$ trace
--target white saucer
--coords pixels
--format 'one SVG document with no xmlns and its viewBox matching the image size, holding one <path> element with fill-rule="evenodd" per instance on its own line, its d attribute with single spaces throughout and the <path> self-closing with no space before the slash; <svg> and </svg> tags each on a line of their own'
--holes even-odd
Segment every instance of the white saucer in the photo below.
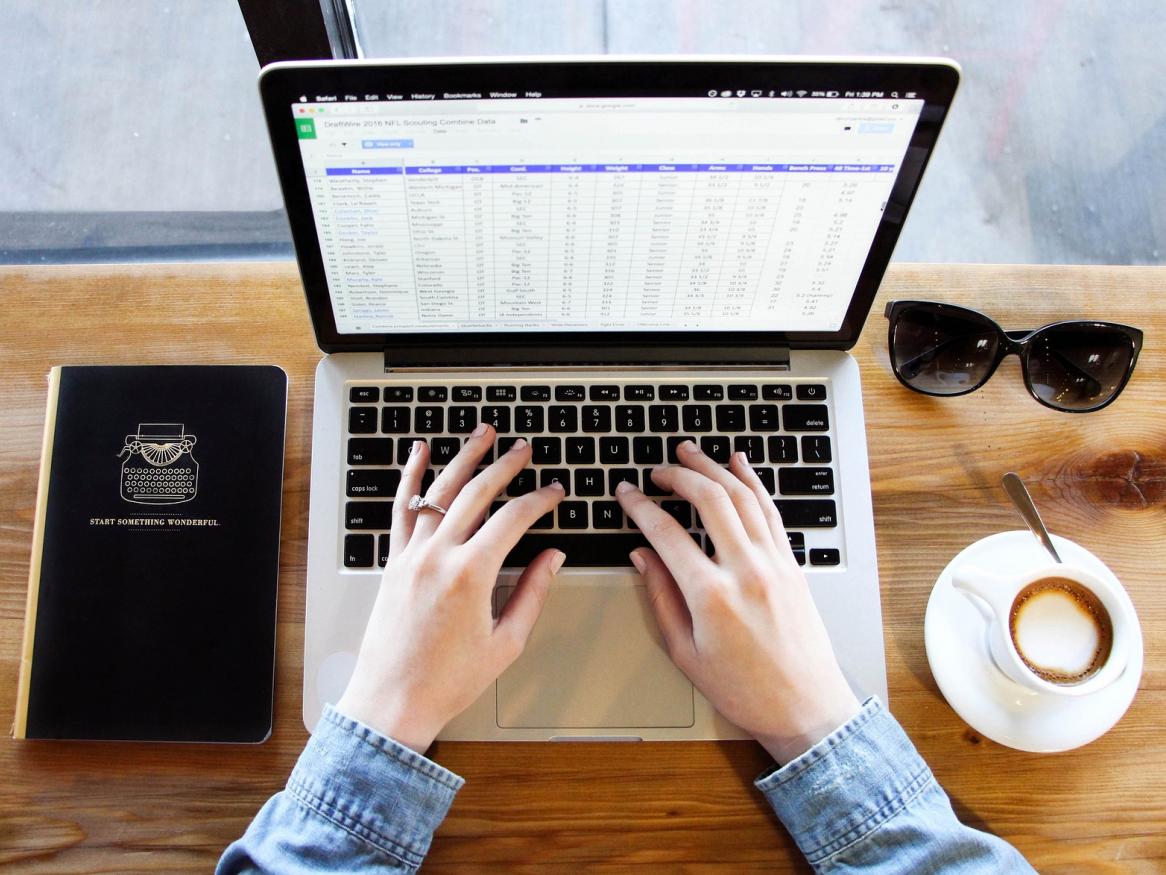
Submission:
<svg viewBox="0 0 1166 875">
<path fill-rule="evenodd" d="M 1134 698 L 1143 670 L 1143 644 L 1140 625 L 1134 624 L 1132 650 L 1126 670 L 1115 682 L 1093 694 L 1075 697 L 1035 692 L 1016 683 L 997 668 L 987 650 L 988 613 L 951 585 L 952 570 L 965 562 L 996 572 L 1018 572 L 1048 564 L 1049 555 L 1029 531 L 1011 531 L 992 535 L 968 546 L 953 559 L 941 573 L 930 596 L 925 619 L 925 642 L 929 664 L 940 689 L 956 713 L 979 733 L 1003 745 L 1023 751 L 1051 753 L 1073 749 L 1094 741 L 1118 722 Z M 1099 559 L 1076 543 L 1054 535 L 1053 542 L 1062 558 L 1117 583 L 1116 577 Z M 1130 601 L 1123 588 L 1121 598 Z"/>
</svg>

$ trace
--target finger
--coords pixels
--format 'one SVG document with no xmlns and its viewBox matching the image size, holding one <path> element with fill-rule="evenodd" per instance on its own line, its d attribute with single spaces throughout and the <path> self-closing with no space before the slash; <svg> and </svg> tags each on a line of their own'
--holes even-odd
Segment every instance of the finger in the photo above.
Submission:
<svg viewBox="0 0 1166 875">
<path fill-rule="evenodd" d="M 755 470 L 748 463 L 744 453 L 734 453 L 730 461 L 730 471 L 748 488 L 752 491 L 757 500 L 776 549 L 790 561 L 796 564 L 780 514 Z"/>
<path fill-rule="evenodd" d="M 493 444 L 495 431 L 488 423 L 480 423 L 454 458 L 437 477 L 426 493 L 426 498 L 448 511 L 462 489 L 473 476 L 478 464 Z M 444 521 L 445 515 L 434 511 L 423 511 L 418 514 L 415 531 L 424 537 L 433 533 Z"/>
<path fill-rule="evenodd" d="M 563 499 L 565 492 L 563 486 L 556 481 L 521 497 L 508 501 L 501 510 L 491 516 L 466 543 L 474 548 L 480 561 L 500 570 L 506 557 L 534 522 L 551 510 Z"/>
<path fill-rule="evenodd" d="M 442 537 L 450 537 L 454 543 L 463 543 L 470 534 L 479 528 L 490 504 L 528 463 L 531 456 L 531 448 L 524 439 L 519 439 L 491 465 L 467 484 L 452 502 L 441 529 Z"/>
<path fill-rule="evenodd" d="M 711 561 L 694 542 L 688 532 L 672 517 L 630 483 L 623 481 L 617 486 L 616 497 L 624 511 L 636 524 L 659 555 L 668 557 L 666 564 L 681 587 L 687 592 L 688 581 L 695 579 L 701 571 L 711 565 Z"/>
<path fill-rule="evenodd" d="M 674 662 L 685 662 L 694 650 L 691 614 L 674 577 L 656 552 L 648 548 L 639 548 L 631 553 L 632 562 L 645 580 L 648 596 L 670 656 Z"/>
<path fill-rule="evenodd" d="M 427 446 L 423 440 L 415 440 L 411 446 L 409 455 L 396 492 L 392 514 L 389 557 L 391 558 L 403 551 L 411 539 L 418 512 L 407 509 L 410 497 L 419 493 L 423 476 L 428 464 L 429 455 Z"/>
<path fill-rule="evenodd" d="M 756 494 L 738 475 L 727 470 L 703 452 L 694 441 L 689 440 L 680 444 L 677 449 L 677 458 L 683 466 L 699 473 L 719 484 L 725 489 L 736 510 L 749 537 L 756 542 L 769 543 L 773 536 Z M 766 496 L 763 504 L 773 507 L 771 500 Z"/>
<path fill-rule="evenodd" d="M 688 500 L 699 512 L 703 526 L 716 545 L 719 561 L 731 555 L 744 555 L 751 542 L 741 518 L 726 489 L 719 483 L 698 472 L 679 466 L 666 466 L 653 469 L 651 476 L 657 485 Z"/>
<path fill-rule="evenodd" d="M 511 596 L 498 619 L 495 635 L 500 636 L 509 643 L 507 664 L 514 661 L 524 648 L 535 623 L 540 615 L 552 581 L 567 557 L 561 550 L 547 549 L 538 555 L 522 573 Z"/>
</svg>

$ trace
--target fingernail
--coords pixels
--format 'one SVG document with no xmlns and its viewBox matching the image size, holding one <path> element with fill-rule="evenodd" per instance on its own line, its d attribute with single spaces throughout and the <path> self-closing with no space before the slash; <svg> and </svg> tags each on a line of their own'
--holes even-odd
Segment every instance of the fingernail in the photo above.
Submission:
<svg viewBox="0 0 1166 875">
<path fill-rule="evenodd" d="M 479 423 L 472 433 L 472 436 L 481 436 L 485 434 L 487 430 L 487 423 Z"/>
<path fill-rule="evenodd" d="M 630 555 L 631 561 L 639 573 L 643 574 L 646 566 L 644 559 L 641 556 L 638 551 L 633 551 Z"/>
<path fill-rule="evenodd" d="M 695 452 L 699 449 L 694 440 L 686 440 L 679 445 L 679 449 L 689 453 Z"/>
<path fill-rule="evenodd" d="M 416 454 L 419 451 L 423 444 L 422 440 L 414 440 L 411 446 L 409 451 L 410 455 Z"/>
<path fill-rule="evenodd" d="M 547 484 L 547 487 L 550 488 L 565 492 L 565 488 L 563 484 L 557 480 L 553 480 Z"/>
<path fill-rule="evenodd" d="M 626 493 L 636 488 L 629 481 L 623 480 L 616 487 L 615 491 L 617 495 Z"/>
<path fill-rule="evenodd" d="M 561 568 L 566 558 L 566 554 L 561 551 L 556 551 L 555 555 L 552 558 L 550 563 L 552 575 L 557 574 Z"/>
<path fill-rule="evenodd" d="M 746 456 L 744 452 L 735 452 L 734 456 L 736 460 L 739 464 L 746 465 L 748 464 Z"/>
<path fill-rule="evenodd" d="M 527 443 L 525 439 L 520 438 L 511 445 L 510 450 L 511 452 L 520 450 L 526 447 Z"/>
</svg>

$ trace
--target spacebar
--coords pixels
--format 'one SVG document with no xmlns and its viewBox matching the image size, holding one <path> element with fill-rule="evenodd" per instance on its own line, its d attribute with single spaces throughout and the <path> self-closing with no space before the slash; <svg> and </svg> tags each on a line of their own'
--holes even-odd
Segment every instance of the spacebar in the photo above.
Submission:
<svg viewBox="0 0 1166 875">
<path fill-rule="evenodd" d="M 649 544 L 644 536 L 636 533 L 589 534 L 576 533 L 539 534 L 529 533 L 522 537 L 517 545 L 510 552 L 503 563 L 504 567 L 524 567 L 546 548 L 556 548 L 566 553 L 565 567 L 598 567 L 631 566 L 629 555 L 631 550 Z"/>
</svg>

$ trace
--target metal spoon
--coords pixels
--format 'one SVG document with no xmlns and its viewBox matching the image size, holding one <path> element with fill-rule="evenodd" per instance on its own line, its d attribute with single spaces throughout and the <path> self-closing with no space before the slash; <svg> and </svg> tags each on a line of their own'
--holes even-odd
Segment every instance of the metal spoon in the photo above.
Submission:
<svg viewBox="0 0 1166 875">
<path fill-rule="evenodd" d="M 1002 484 L 1005 491 L 1017 509 L 1029 528 L 1052 556 L 1057 563 L 1063 563 L 1053 545 L 1048 532 L 1033 502 L 1029 493 L 1018 475 L 1012 472 L 1007 472 L 1002 479 Z"/>
</svg>

